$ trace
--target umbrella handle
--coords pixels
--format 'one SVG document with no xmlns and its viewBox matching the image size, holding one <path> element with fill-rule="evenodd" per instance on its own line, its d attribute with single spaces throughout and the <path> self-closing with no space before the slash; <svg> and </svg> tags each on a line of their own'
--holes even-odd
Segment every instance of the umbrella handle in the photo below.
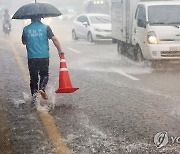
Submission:
<svg viewBox="0 0 180 154">
<path fill-rule="evenodd" d="M 37 0 L 35 0 L 35 3 L 37 3 Z"/>
</svg>

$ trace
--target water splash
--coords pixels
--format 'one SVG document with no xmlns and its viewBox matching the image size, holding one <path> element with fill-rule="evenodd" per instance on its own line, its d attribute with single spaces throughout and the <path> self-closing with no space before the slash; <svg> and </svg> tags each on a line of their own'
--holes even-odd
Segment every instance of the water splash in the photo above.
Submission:
<svg viewBox="0 0 180 154">
<path fill-rule="evenodd" d="M 56 97 L 55 90 L 56 90 L 54 85 L 48 85 L 47 89 L 47 93 L 49 97 L 49 102 L 53 110 L 55 108 L 56 102 Z M 55 82 L 55 84 L 56 84 L 56 83 Z"/>
<path fill-rule="evenodd" d="M 50 110 L 48 105 L 48 101 L 47 100 L 43 100 L 40 94 L 37 94 L 36 101 L 35 100 L 35 105 L 37 110 L 43 112 L 48 112 Z"/>
<path fill-rule="evenodd" d="M 15 100 L 14 98 L 13 102 L 16 107 L 18 107 L 23 104 L 25 104 L 25 100 Z"/>
<path fill-rule="evenodd" d="M 50 84 L 47 86 L 46 91 L 46 92 L 48 96 L 48 100 L 43 100 L 40 94 L 37 94 L 37 96 L 35 104 L 37 110 L 44 112 L 48 112 L 50 110 L 55 108 L 56 102 L 55 86 L 56 82 L 54 85 Z M 18 107 L 22 104 L 28 103 L 29 104 L 31 103 L 32 99 L 31 95 L 26 93 L 22 92 L 23 98 L 23 100 L 16 100 L 14 99 L 13 103 L 14 103 L 16 107 Z"/>
<path fill-rule="evenodd" d="M 31 99 L 30 95 L 27 94 L 23 92 L 22 95 L 23 93 L 23 97 L 25 101 L 30 101 Z"/>
<path fill-rule="evenodd" d="M 81 70 L 99 72 L 111 72 L 111 70 L 107 68 L 114 68 L 123 70 L 125 73 L 132 74 L 147 74 L 152 73 L 153 69 L 151 68 L 151 64 L 148 62 L 139 62 L 141 63 L 135 62 L 126 57 L 122 56 L 116 56 L 118 55 L 112 52 L 107 55 L 106 54 L 102 55 L 99 56 L 101 57 L 100 59 L 97 55 L 91 58 L 91 59 L 88 57 L 81 59 L 82 60 L 76 63 L 76 64 L 71 66 L 70 68 L 75 69 L 73 68 L 77 69 L 77 68 Z M 97 66 L 95 67 L 91 67 L 95 65 Z M 98 65 L 95 64 L 99 63 L 98 64 Z M 100 67 L 97 67 L 98 66 Z"/>
</svg>

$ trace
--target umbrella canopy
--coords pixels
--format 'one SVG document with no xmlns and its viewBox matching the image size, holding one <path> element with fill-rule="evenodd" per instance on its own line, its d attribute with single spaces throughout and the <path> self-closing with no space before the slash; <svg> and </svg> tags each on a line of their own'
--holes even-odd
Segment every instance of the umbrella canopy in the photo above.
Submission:
<svg viewBox="0 0 180 154">
<path fill-rule="evenodd" d="M 23 6 L 19 8 L 13 16 L 12 19 L 30 19 L 35 16 L 42 17 L 42 18 L 49 17 L 54 17 L 62 15 L 62 14 L 57 8 L 50 4 L 46 3 L 31 3 L 33 4 L 28 4 Z"/>
</svg>

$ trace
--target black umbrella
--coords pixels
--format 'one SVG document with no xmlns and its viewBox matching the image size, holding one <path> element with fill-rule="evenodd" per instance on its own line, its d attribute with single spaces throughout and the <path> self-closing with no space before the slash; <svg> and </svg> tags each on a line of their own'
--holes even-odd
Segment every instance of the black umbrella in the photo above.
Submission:
<svg viewBox="0 0 180 154">
<path fill-rule="evenodd" d="M 54 17 L 62 15 L 62 13 L 54 6 L 50 4 L 46 3 L 35 3 L 37 2 L 34 3 L 25 5 L 19 8 L 13 16 L 12 19 L 30 19 L 35 16 L 44 18 L 47 17 Z"/>
</svg>

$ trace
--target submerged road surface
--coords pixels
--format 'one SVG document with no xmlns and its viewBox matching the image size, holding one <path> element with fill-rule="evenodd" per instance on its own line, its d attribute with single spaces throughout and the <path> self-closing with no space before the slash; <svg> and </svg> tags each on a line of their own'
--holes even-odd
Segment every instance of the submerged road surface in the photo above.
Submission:
<svg viewBox="0 0 180 154">
<path fill-rule="evenodd" d="M 60 153 L 85 154 L 154 154 L 158 153 L 173 154 L 180 153 L 180 131 L 179 127 L 180 117 L 180 101 L 179 90 L 180 68 L 179 64 L 162 64 L 155 68 L 143 63 L 137 63 L 116 53 L 116 44 L 112 44 L 111 41 L 101 41 L 89 43 L 84 40 L 72 41 L 71 34 L 72 23 L 68 21 L 60 21 L 58 18 L 49 23 L 55 34 L 60 40 L 65 57 L 72 85 L 80 88 L 77 92 L 70 94 L 55 94 L 54 91 L 58 88 L 59 66 L 59 60 L 56 49 L 50 40 L 50 80 L 48 84 L 47 91 L 49 97 L 48 104 L 52 105 L 52 109 L 49 113 L 44 106 L 37 106 L 37 111 L 32 111 L 30 105 L 29 77 L 27 68 L 26 49 L 21 43 L 21 34 L 24 23 L 19 21 L 13 21 L 12 25 L 13 29 L 10 36 L 6 36 L 0 32 L 0 112 L 0 134 L 1 138 L 0 151 L 4 150 L 4 153 L 49 154 Z"/>
</svg>

